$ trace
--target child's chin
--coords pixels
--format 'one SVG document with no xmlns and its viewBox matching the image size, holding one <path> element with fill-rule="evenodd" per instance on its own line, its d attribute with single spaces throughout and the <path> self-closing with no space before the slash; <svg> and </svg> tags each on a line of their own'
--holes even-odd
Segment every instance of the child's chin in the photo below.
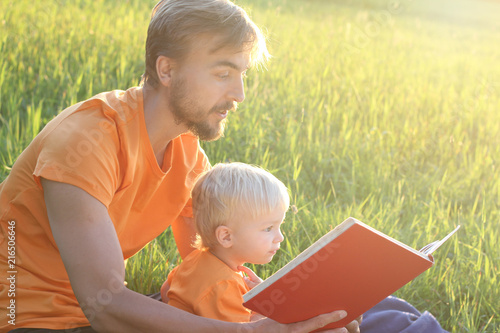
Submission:
<svg viewBox="0 0 500 333">
<path fill-rule="evenodd" d="M 273 259 L 271 258 L 273 257 L 257 261 L 252 262 L 252 264 L 254 264 L 263 265 L 268 263 Z"/>
<path fill-rule="evenodd" d="M 265 260 L 264 264 L 266 264 L 272 261 L 272 260 L 274 256 L 271 256 L 271 257 Z"/>
</svg>

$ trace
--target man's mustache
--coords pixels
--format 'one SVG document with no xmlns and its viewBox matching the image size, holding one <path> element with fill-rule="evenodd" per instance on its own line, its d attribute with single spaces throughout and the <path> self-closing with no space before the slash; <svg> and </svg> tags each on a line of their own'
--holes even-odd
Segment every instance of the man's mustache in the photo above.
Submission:
<svg viewBox="0 0 500 333">
<path fill-rule="evenodd" d="M 219 105 L 214 106 L 211 110 L 211 112 L 229 111 L 236 111 L 238 107 L 238 103 L 233 101 L 234 102 L 229 102 Z"/>
</svg>

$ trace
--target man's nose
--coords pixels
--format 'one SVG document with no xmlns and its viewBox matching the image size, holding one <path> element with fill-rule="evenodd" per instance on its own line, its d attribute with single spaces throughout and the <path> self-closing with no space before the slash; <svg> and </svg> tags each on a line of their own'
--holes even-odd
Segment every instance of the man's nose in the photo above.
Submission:
<svg viewBox="0 0 500 333">
<path fill-rule="evenodd" d="M 230 98 L 234 101 L 238 103 L 239 103 L 243 102 L 245 98 L 244 87 L 244 82 L 242 77 L 241 79 L 237 80 L 236 81 L 234 85 L 233 84 L 232 89 L 230 93 Z"/>
</svg>

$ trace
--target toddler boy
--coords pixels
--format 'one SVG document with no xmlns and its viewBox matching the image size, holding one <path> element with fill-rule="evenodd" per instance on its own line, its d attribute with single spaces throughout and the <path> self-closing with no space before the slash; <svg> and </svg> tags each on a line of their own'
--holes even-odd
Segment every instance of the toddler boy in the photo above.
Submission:
<svg viewBox="0 0 500 333">
<path fill-rule="evenodd" d="M 270 173 L 260 168 L 242 163 L 227 163 L 217 165 L 200 177 L 192 190 L 193 212 L 196 229 L 198 233 L 194 251 L 189 254 L 181 264 L 172 270 L 162 288 L 162 299 L 171 305 L 200 316 L 232 322 L 247 322 L 260 316 L 256 314 L 253 318 L 250 310 L 243 306 L 242 295 L 262 281 L 249 268 L 243 267 L 244 263 L 263 264 L 270 262 L 280 247 L 283 237 L 280 228 L 289 205 L 289 195 L 286 186 Z M 243 277 L 244 271 L 249 277 Z"/>
</svg>

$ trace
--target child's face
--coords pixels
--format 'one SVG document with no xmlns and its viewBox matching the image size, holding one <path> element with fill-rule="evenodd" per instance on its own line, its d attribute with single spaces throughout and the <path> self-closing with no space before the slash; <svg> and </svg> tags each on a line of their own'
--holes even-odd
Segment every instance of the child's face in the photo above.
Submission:
<svg viewBox="0 0 500 333">
<path fill-rule="evenodd" d="M 230 250 L 234 261 L 241 265 L 245 263 L 262 264 L 269 263 L 280 247 L 280 244 L 284 238 L 281 232 L 280 227 L 284 220 L 286 211 L 281 208 L 276 208 L 271 212 L 254 218 L 249 214 L 240 213 L 232 225 L 232 229 L 233 245 Z"/>
</svg>

